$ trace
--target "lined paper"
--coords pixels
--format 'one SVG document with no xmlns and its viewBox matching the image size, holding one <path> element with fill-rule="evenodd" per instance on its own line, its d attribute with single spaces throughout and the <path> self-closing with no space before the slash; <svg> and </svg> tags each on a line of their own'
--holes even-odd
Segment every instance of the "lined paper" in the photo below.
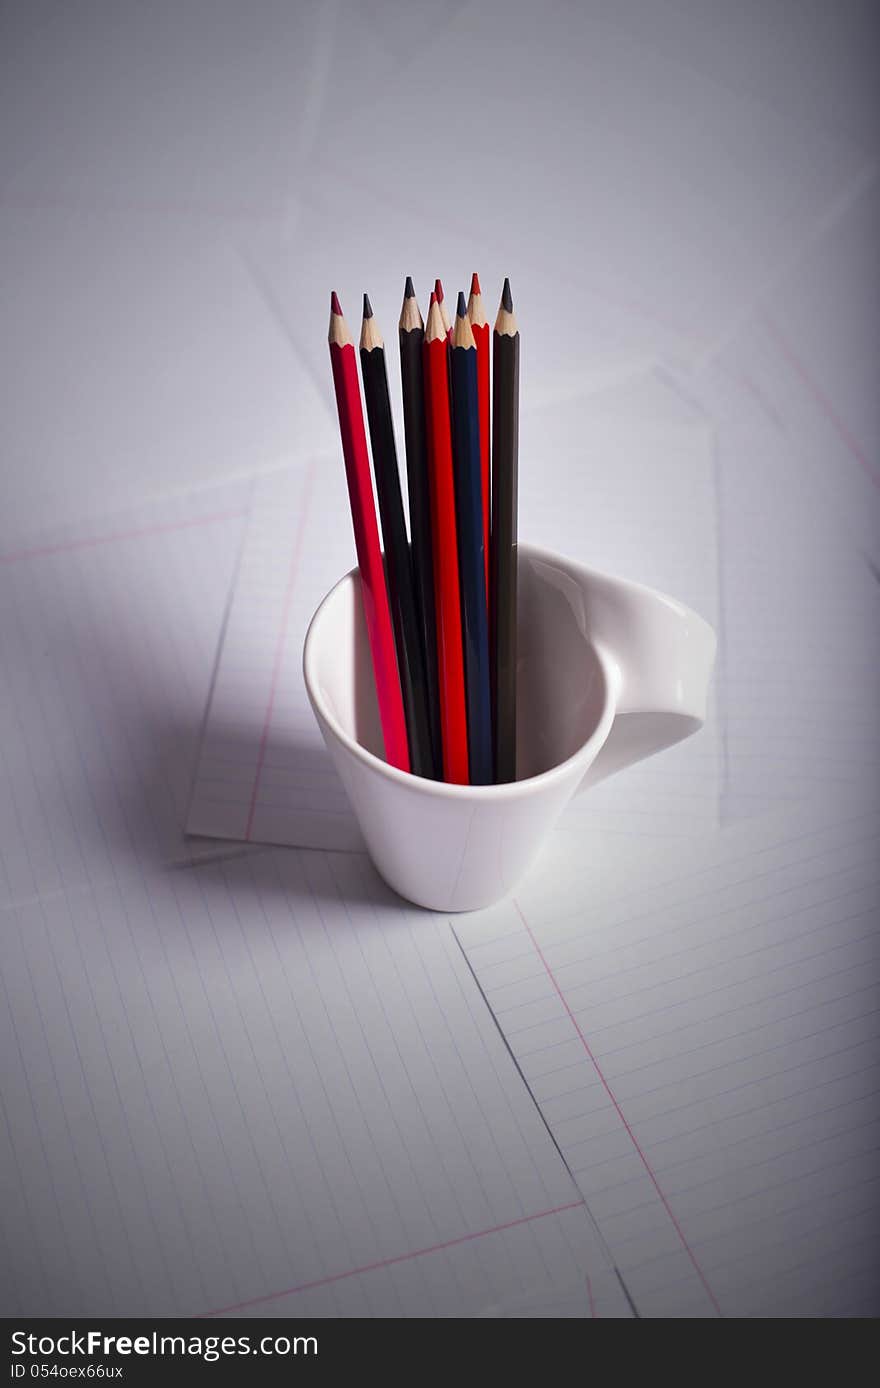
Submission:
<svg viewBox="0 0 880 1388">
<path fill-rule="evenodd" d="M 880 420 L 873 366 L 879 352 L 875 249 L 880 228 L 880 191 L 875 168 L 869 186 L 833 219 L 810 253 L 796 260 L 749 324 L 727 345 L 716 366 L 744 388 L 750 404 L 759 408 L 763 423 L 796 459 L 798 474 L 809 487 L 821 511 L 836 519 L 851 548 L 880 563 Z M 717 393 L 717 379 L 705 383 Z"/>
<path fill-rule="evenodd" d="M 14 26 L 0 239 L 7 342 L 0 376 L 8 473 L 0 533 L 0 1314 L 283 1315 L 876 1314 L 876 968 L 877 596 L 876 189 L 838 218 L 872 171 L 874 113 L 851 19 L 805 13 L 793 51 L 787 17 L 739 15 L 723 26 L 678 0 L 583 14 L 562 0 L 533 11 L 485 0 L 451 9 L 310 3 L 269 14 L 205 26 L 196 6 L 96 35 L 64 11 Z M 327 364 L 319 333 L 331 281 L 348 295 L 368 288 L 392 337 L 403 268 L 423 291 L 439 269 L 451 290 L 503 260 L 530 321 L 522 363 L 529 382 L 532 478 L 557 489 L 558 515 L 538 489 L 528 497 L 530 537 L 683 596 L 720 627 L 720 705 L 699 737 L 596 789 L 567 816 L 514 903 L 457 927 L 400 906 L 359 853 L 285 852 L 182 835 L 208 692 L 213 689 L 193 809 L 218 835 L 359 847 L 298 683 L 304 621 L 353 558 L 337 454 Z M 412 149 L 447 187 L 464 102 L 422 101 L 427 48 L 450 89 L 482 90 L 530 174 L 520 181 L 490 128 L 465 131 L 486 195 L 465 239 L 427 182 L 400 183 Z M 679 419 L 651 383 L 602 403 L 583 393 L 653 361 L 676 369 L 713 359 L 681 385 L 710 420 Z M 302 465 L 261 485 L 246 542 L 251 486 L 212 487 L 283 457 Z M 714 839 L 703 830 L 782 806 L 783 816 Z M 600 443 L 585 415 L 628 414 Z M 576 1181 L 538 1119 L 536 1097 Z M 828 59 L 802 82 L 812 48 Z M 370 161 L 357 147 L 369 111 Z M 479 988 L 511 1041 L 506 1051 Z"/>
<path fill-rule="evenodd" d="M 721 814 L 728 823 L 817 796 L 825 800 L 877 777 L 880 741 L 880 638 L 877 540 L 880 490 L 875 462 L 878 416 L 876 393 L 869 385 L 877 322 L 871 295 L 879 204 L 876 189 L 869 189 L 830 224 L 826 234 L 778 285 L 765 311 L 749 322 L 709 368 L 694 379 L 665 378 L 714 427 L 719 479 L 719 541 L 722 612 L 718 663 L 723 735 L 724 783 Z"/>
<path fill-rule="evenodd" d="M 446 923 L 401 908 L 361 855 L 277 854 L 184 838 L 183 817 L 225 602 L 238 562 L 251 489 L 248 485 L 208 489 L 31 537 L 2 556 L 0 810 L 0 1311 L 52 1314 L 630 1315 L 629 1303 L 578 1192 L 519 1077 Z"/>
<path fill-rule="evenodd" d="M 580 559 L 591 567 L 654 587 L 690 605 L 718 630 L 719 618 L 716 478 L 712 431 L 659 395 L 651 375 L 594 396 L 555 403 L 546 409 L 522 412 L 520 508 L 522 538 Z M 559 824 L 563 831 L 579 834 L 596 829 L 641 838 L 698 834 L 719 822 L 723 750 L 715 681 L 709 691 L 706 723 L 697 736 L 575 797 Z"/>
<path fill-rule="evenodd" d="M 349 850 L 362 848 L 361 836 L 310 709 L 301 676 L 302 645 L 309 620 L 324 595 L 354 563 L 343 471 L 337 458 L 322 458 L 257 480 L 249 526 L 217 666 L 188 821 L 189 832 L 241 840 Z M 710 621 L 718 621 L 714 486 L 710 439 L 705 427 L 660 418 L 643 424 L 621 416 L 624 404 L 615 391 L 613 408 L 603 411 L 601 395 L 522 415 L 522 537 L 691 600 Z M 626 834 L 689 833 L 717 821 L 720 788 L 718 731 L 713 709 L 708 725 L 692 743 L 575 801 L 563 822 L 571 828 L 598 823 Z M 651 522 L 662 503 L 670 521 L 661 528 Z"/>
<path fill-rule="evenodd" d="M 799 824 L 792 815 L 730 831 L 688 852 L 668 848 L 633 881 L 632 855 L 602 882 L 570 872 L 568 891 L 551 906 L 535 890 L 494 911 L 454 922 L 469 961 L 642 1314 L 657 1316 L 874 1314 L 880 1301 L 880 1267 L 874 1235 L 880 1200 L 876 1157 L 880 1133 L 877 990 L 880 950 L 877 913 L 879 816 L 853 807 L 833 825 Z"/>
<path fill-rule="evenodd" d="M 75 207 L 62 211 L 52 202 L 17 212 L 0 206 L 0 285 L 7 328 L 0 349 L 0 403 L 7 470 L 0 526 L 0 549 L 16 548 L 22 535 L 73 519 L 104 523 L 116 513 L 171 493 L 211 486 L 335 442 L 335 427 L 329 401 L 291 350 L 289 340 L 262 302 L 232 236 L 197 217 L 139 210 L 102 212 L 83 204 L 81 180 Z M 18 114 L 16 128 L 31 130 Z"/>
<path fill-rule="evenodd" d="M 865 155 L 775 103 L 771 106 L 688 65 L 684 45 L 669 54 L 644 40 L 645 18 L 558 3 L 535 9 L 491 0 L 464 5 L 431 44 L 432 59 L 447 76 L 448 102 L 425 101 L 422 53 L 398 67 L 393 88 L 377 94 L 368 122 L 335 131 L 324 147 L 322 165 L 344 176 L 360 198 L 360 180 L 384 197 L 386 208 L 405 203 L 424 218 L 425 234 L 409 244 L 442 248 L 445 218 L 437 212 L 436 188 L 453 186 L 462 147 L 481 171 L 482 211 L 471 232 L 472 246 L 457 289 L 474 268 L 469 256 L 481 253 L 480 265 L 505 260 L 516 247 L 527 248 L 550 299 L 554 277 L 567 265 L 578 268 L 571 278 L 599 288 L 620 310 L 640 313 L 642 345 L 652 336 L 680 342 L 679 360 L 693 360 L 713 344 L 793 252 L 834 198 L 865 170 Z M 557 332 L 568 335 L 575 361 L 580 338 L 588 354 L 593 318 L 579 315 L 577 297 L 567 326 L 568 284 L 560 287 Z M 400 184 L 409 153 L 429 162 L 433 178 Z M 478 88 L 494 119 L 474 124 L 468 98 Z M 528 168 L 527 197 L 517 198 L 517 171 Z M 505 130 L 515 157 L 498 150 L 497 129 Z M 400 110 L 413 113 L 402 133 Z"/>
<path fill-rule="evenodd" d="M 287 469 L 257 480 L 246 539 L 216 667 L 187 824 L 188 832 L 219 837 L 323 848 L 362 850 L 363 842 L 341 784 L 329 758 L 307 700 L 301 671 L 303 642 L 310 617 L 333 584 L 355 563 L 343 468 L 337 458 L 318 457 L 305 466 Z"/>
<path fill-rule="evenodd" d="M 133 863 L 161 863 L 217 853 L 217 845 L 186 840 L 183 825 L 216 646 L 249 505 L 249 482 L 209 488 L 32 535 L 0 551 L 0 870 L 0 906 L 114 877 Z"/>
<path fill-rule="evenodd" d="M 6 1315 L 37 1306 L 47 1315 L 144 1314 L 478 1315 L 531 1304 L 534 1314 L 629 1314 L 627 1302 L 576 1189 L 513 1066 L 446 924 L 400 907 L 359 856 L 270 853 L 213 865 L 148 871 L 1 911 L 0 1243 L 17 1254 L 0 1259 L 0 1299 Z"/>
<path fill-rule="evenodd" d="M 722 551 L 723 611 L 721 660 L 724 696 L 725 764 L 724 817 L 728 822 L 786 805 L 793 809 L 806 798 L 840 797 L 875 779 L 880 768 L 880 589 L 866 557 L 842 542 L 834 512 L 817 505 L 804 473 L 801 454 L 782 441 L 738 429 L 718 430 L 724 493 Z"/>
</svg>

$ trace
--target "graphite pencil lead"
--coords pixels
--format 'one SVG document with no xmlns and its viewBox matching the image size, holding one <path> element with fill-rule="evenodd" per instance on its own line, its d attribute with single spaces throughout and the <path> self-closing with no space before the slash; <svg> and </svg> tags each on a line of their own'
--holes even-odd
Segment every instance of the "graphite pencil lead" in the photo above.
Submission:
<svg viewBox="0 0 880 1388">
<path fill-rule="evenodd" d="M 331 312 L 342 317 L 342 311 L 337 293 L 333 290 L 331 293 Z"/>
<path fill-rule="evenodd" d="M 513 303 L 510 285 L 509 278 L 505 277 L 502 294 L 502 306 L 508 313 L 513 312 Z"/>
<path fill-rule="evenodd" d="M 366 319 L 372 318 L 373 312 L 368 294 L 365 292 L 363 296 L 363 317 Z"/>
<path fill-rule="evenodd" d="M 457 302 L 457 317 L 461 318 L 467 315 L 467 305 L 463 291 L 459 291 Z"/>
<path fill-rule="evenodd" d="M 413 283 L 411 276 L 406 276 L 404 298 L 411 298 L 415 297 L 415 293 Z"/>
</svg>

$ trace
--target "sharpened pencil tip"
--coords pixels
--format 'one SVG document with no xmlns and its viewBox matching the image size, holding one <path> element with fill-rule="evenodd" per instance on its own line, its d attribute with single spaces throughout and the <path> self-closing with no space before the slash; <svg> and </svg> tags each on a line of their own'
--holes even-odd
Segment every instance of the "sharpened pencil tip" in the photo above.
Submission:
<svg viewBox="0 0 880 1388">
<path fill-rule="evenodd" d="M 502 294 L 502 304 L 504 309 L 508 312 L 513 312 L 513 303 L 509 280 L 507 277 L 505 277 Z"/>
<path fill-rule="evenodd" d="M 431 304 L 439 302 L 437 295 L 436 290 L 431 292 L 430 301 Z"/>
<path fill-rule="evenodd" d="M 404 298 L 411 298 L 415 297 L 415 293 L 412 278 L 407 275 L 405 285 L 405 289 Z"/>
<path fill-rule="evenodd" d="M 479 279 L 477 272 L 473 272 L 472 277 L 470 291 L 471 295 L 481 295 L 481 289 Z"/>
<path fill-rule="evenodd" d="M 442 303 L 444 299 L 444 293 L 441 280 L 438 277 L 435 281 L 435 288 L 434 290 L 438 303 Z"/>
<path fill-rule="evenodd" d="M 366 320 L 373 316 L 373 312 L 368 294 L 364 292 L 363 301 L 363 316 Z"/>
<path fill-rule="evenodd" d="M 467 317 L 467 303 L 463 291 L 459 291 L 457 303 L 457 317 Z"/>
<path fill-rule="evenodd" d="M 342 317 L 342 312 L 338 296 L 336 291 L 331 291 L 331 312 Z"/>
</svg>

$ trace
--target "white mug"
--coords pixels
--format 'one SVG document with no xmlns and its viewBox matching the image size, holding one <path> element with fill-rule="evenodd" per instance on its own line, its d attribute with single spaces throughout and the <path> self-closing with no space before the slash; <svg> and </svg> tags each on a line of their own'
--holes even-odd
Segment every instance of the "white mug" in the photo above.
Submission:
<svg viewBox="0 0 880 1388">
<path fill-rule="evenodd" d="M 527 871 L 551 828 L 572 796 L 597 781 L 696 732 L 703 723 L 717 640 L 711 626 L 681 603 L 647 587 L 597 573 L 573 561 L 530 546 L 520 545 L 518 571 L 517 781 L 509 784 L 466 787 L 415 777 L 385 763 L 383 745 L 357 569 L 340 580 L 315 611 L 306 636 L 303 662 L 306 688 L 328 750 L 341 777 L 374 864 L 387 883 L 404 898 L 436 911 L 459 912 L 491 905 L 512 891 Z"/>
</svg>

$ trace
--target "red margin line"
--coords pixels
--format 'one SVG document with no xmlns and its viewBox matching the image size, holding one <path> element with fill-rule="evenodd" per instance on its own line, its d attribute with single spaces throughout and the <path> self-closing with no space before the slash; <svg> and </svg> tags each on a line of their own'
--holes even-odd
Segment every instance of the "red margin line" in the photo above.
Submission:
<svg viewBox="0 0 880 1388">
<path fill-rule="evenodd" d="M 201 1313 L 202 1318 L 231 1314 L 254 1306 L 328 1285 L 355 1276 L 390 1267 L 413 1258 L 424 1256 L 448 1249 L 471 1241 L 577 1208 L 584 1208 L 585 1202 L 581 1199 L 525 1216 L 419 1249 L 382 1259 L 338 1273 L 221 1308 Z"/>
<path fill-rule="evenodd" d="M 674 1227 L 679 1239 L 695 1270 L 718 1316 L 723 1316 L 719 1304 L 649 1163 L 641 1146 L 624 1114 L 616 1097 L 599 1065 L 579 1024 L 559 985 L 526 919 L 518 902 L 514 900 L 513 904 L 540 960 L 592 1064 L 601 1083 L 612 1103 Z"/>
<path fill-rule="evenodd" d="M 828 396 L 811 375 L 804 363 L 773 320 L 764 314 L 764 324 L 769 334 L 790 366 L 820 409 L 826 416 L 838 434 L 843 444 L 874 485 L 880 488 L 880 477 L 860 445 Z"/>
<path fill-rule="evenodd" d="M 258 748 L 256 767 L 243 840 L 250 841 L 261 777 L 264 765 L 281 667 L 287 635 L 292 599 L 298 572 L 307 515 L 309 508 L 318 460 L 313 460 L 306 476 L 302 501 L 296 529 L 287 584 L 283 601 L 282 618 L 273 663 L 268 700 Z"/>
<path fill-rule="evenodd" d="M 105 544 L 176 532 L 233 519 L 241 519 L 247 515 L 246 508 L 210 514 L 178 522 L 165 523 L 124 531 L 120 531 L 50 544 L 29 549 L 0 554 L 0 564 L 9 564 L 36 558 L 50 557 L 56 554 L 97 547 Z"/>
</svg>

